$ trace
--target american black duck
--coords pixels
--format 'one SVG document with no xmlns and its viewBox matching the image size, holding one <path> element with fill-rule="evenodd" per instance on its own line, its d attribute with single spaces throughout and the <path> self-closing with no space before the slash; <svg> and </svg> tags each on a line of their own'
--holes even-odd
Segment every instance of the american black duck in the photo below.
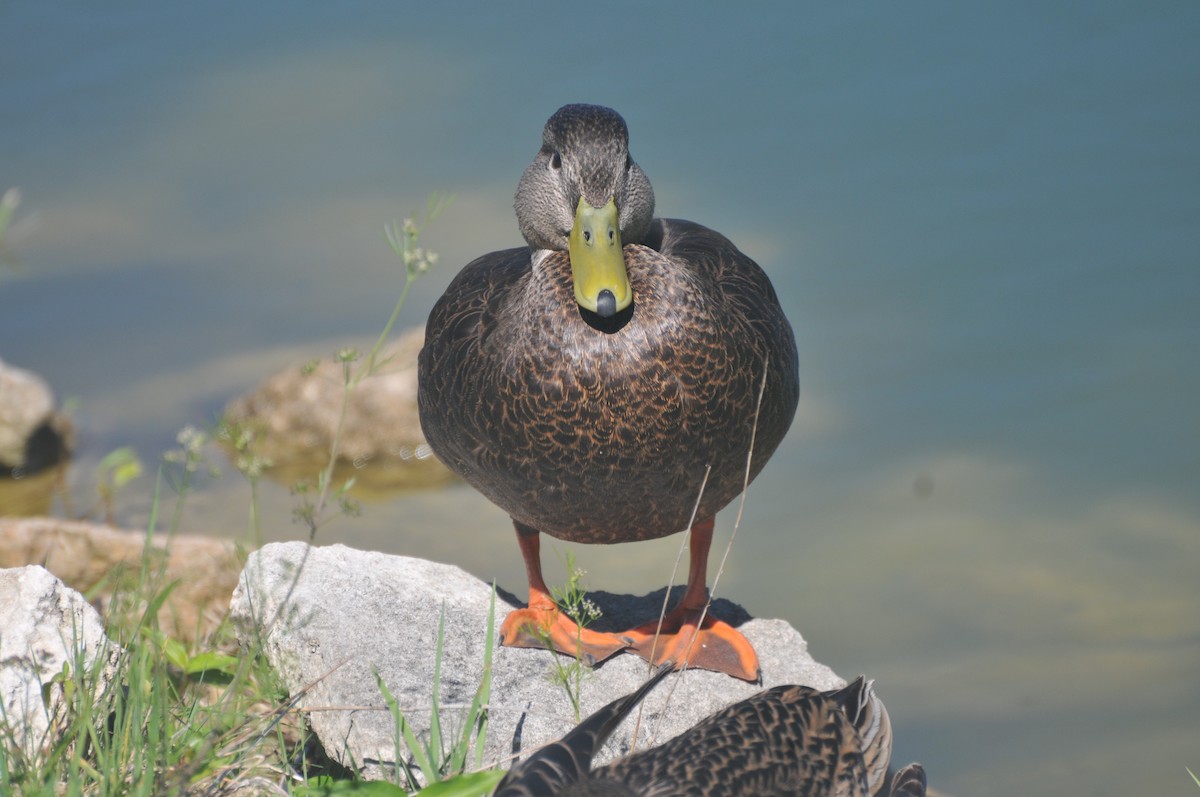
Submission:
<svg viewBox="0 0 1200 797">
<path fill-rule="evenodd" d="M 419 407 L 423 431 L 439 459 L 512 516 L 528 573 L 529 605 L 508 615 L 500 631 L 504 645 L 557 648 L 596 662 L 628 647 L 654 663 L 670 660 L 757 680 L 758 660 L 750 644 L 729 625 L 702 613 L 714 515 L 742 491 L 751 450 L 749 479 L 758 474 L 790 427 L 798 399 L 797 358 L 793 334 L 765 272 L 721 234 L 689 221 L 653 218 L 654 194 L 647 176 L 629 155 L 627 124 L 615 110 L 593 105 L 565 105 L 544 126 L 541 148 L 519 182 L 515 203 L 518 225 L 529 246 L 490 253 L 466 265 L 431 311 L 419 363 Z M 655 621 L 617 635 L 583 631 L 556 608 L 541 573 L 539 534 L 580 543 L 622 543 L 661 537 L 690 528 L 690 572 L 682 599 L 660 627 Z"/>
<path fill-rule="evenodd" d="M 723 709 L 667 743 L 592 769 L 591 758 L 640 700 L 664 678 L 664 670 L 633 693 L 604 707 L 556 742 L 541 749 L 513 767 L 497 787 L 493 797 L 741 797 L 864 797 L 879 793 L 887 778 L 892 742 L 890 721 L 870 682 L 861 677 L 842 689 L 822 692 L 801 686 L 779 686 Z M 924 797 L 926 785 L 924 769 L 912 763 L 897 773 L 888 792 L 894 797 Z"/>
</svg>

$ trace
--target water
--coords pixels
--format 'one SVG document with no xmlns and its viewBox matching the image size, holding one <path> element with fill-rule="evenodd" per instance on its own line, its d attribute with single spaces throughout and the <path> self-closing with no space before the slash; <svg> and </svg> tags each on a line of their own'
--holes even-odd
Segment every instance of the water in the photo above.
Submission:
<svg viewBox="0 0 1200 797">
<path fill-rule="evenodd" d="M 1200 107 L 1196 104 L 1200 11 L 1192 4 L 772 5 L 699 11 L 687 4 L 613 5 L 609 21 L 548 4 L 408 7 L 386 2 L 304 9 L 286 3 L 116 6 L 7 2 L 0 13 L 0 187 L 22 186 L 24 223 L 9 242 L 22 261 L 0 272 L 0 358 L 37 371 L 78 404 L 80 455 L 70 474 L 76 503 L 86 504 L 93 466 L 106 451 L 128 443 L 153 462 L 185 424 L 207 423 L 229 399 L 277 368 L 369 339 L 385 321 L 401 279 L 380 232 L 439 188 L 458 198 L 426 238 L 445 264 L 416 287 L 401 323 L 418 324 L 459 265 L 485 251 L 519 244 L 510 198 L 548 114 L 565 101 L 594 101 L 618 107 L 631 124 L 633 153 L 655 183 L 660 214 L 694 219 L 726 232 L 770 272 L 798 334 L 804 391 L 796 427 L 753 488 L 720 591 L 760 615 L 787 617 L 809 638 L 814 654 L 843 673 L 875 676 L 897 726 L 899 758 L 924 760 L 937 787 L 955 794 L 1192 794 L 1184 766 L 1200 769 L 1200 412 L 1200 276 Z M 332 527 L 323 540 L 439 558 L 520 590 L 523 572 L 505 517 L 467 488 L 368 501 L 363 518 Z M 576 551 L 594 587 L 644 591 L 662 584 L 678 540 Z M 227 475 L 188 504 L 187 529 L 240 536 L 245 530 L 246 488 Z M 264 501 L 270 539 L 295 538 L 286 488 L 268 485 Z M 122 496 L 121 520 L 144 522 L 151 488 L 144 482 Z M 718 519 L 727 539 L 733 512 Z"/>
</svg>

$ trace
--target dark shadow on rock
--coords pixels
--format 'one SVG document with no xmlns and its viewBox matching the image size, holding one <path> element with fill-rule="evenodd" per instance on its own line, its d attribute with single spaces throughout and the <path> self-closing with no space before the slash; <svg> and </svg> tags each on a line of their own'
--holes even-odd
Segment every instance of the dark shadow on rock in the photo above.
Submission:
<svg viewBox="0 0 1200 797">
<path fill-rule="evenodd" d="M 643 595 L 620 594 L 603 591 L 589 591 L 586 596 L 593 601 L 601 611 L 601 617 L 587 627 L 594 630 L 613 633 L 623 631 L 659 617 L 661 613 L 668 588 L 664 587 Z M 750 621 L 753 617 L 744 607 L 725 598 L 716 598 L 712 603 L 709 610 L 712 615 L 736 627 Z M 685 589 L 681 584 L 670 588 L 671 593 L 666 609 L 670 612 L 682 597 Z"/>
<path fill-rule="evenodd" d="M 49 419 L 39 425 L 25 442 L 24 459 L 23 465 L 20 469 L 26 474 L 32 474 L 56 465 L 65 460 L 69 453 L 69 446 L 67 438 L 58 428 L 61 424 Z"/>
<path fill-rule="evenodd" d="M 594 630 L 609 633 L 620 632 L 657 618 L 661 614 L 667 586 L 642 595 L 615 593 L 602 590 L 589 591 L 585 594 L 601 610 L 601 617 L 587 626 Z M 711 603 L 710 611 L 714 616 L 737 628 L 754 617 L 742 606 L 728 599 L 718 598 Z M 522 607 L 527 605 L 527 596 L 522 597 L 497 585 L 496 590 L 498 598 L 512 605 Z M 666 609 L 670 611 L 682 597 L 684 590 L 682 584 L 670 587 L 671 593 Z"/>
</svg>

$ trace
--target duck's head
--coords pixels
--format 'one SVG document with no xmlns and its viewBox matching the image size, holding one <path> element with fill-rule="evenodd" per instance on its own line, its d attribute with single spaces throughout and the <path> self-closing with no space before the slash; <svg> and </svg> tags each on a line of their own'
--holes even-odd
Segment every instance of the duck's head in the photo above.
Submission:
<svg viewBox="0 0 1200 797">
<path fill-rule="evenodd" d="M 632 304 L 633 297 L 622 254 L 623 243 L 640 243 L 649 231 L 654 209 L 654 192 L 646 175 L 629 155 L 627 124 L 617 112 L 602 106 L 574 104 L 561 107 L 545 124 L 541 149 L 520 180 L 514 204 L 521 232 L 533 250 L 569 251 L 576 300 L 581 307 L 607 318 Z"/>
</svg>

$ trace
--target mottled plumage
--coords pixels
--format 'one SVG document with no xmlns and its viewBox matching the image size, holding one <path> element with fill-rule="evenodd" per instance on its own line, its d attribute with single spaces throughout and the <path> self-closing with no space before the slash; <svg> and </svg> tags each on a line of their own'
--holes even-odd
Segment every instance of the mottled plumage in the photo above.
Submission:
<svg viewBox="0 0 1200 797">
<path fill-rule="evenodd" d="M 687 529 L 708 464 L 712 468 L 697 517 L 710 517 L 741 492 L 752 434 L 756 442 L 751 476 L 761 469 L 788 429 L 797 403 L 796 353 L 789 328 L 765 274 L 721 235 L 689 222 L 655 219 L 646 245 L 626 244 L 625 257 L 636 304 L 612 319 L 586 318 L 573 300 L 568 254 L 552 251 L 533 269 L 528 248 L 496 252 L 474 261 L 457 276 L 430 315 L 421 363 L 421 419 L 433 451 L 452 469 L 519 522 L 558 538 L 583 543 L 615 543 L 655 538 Z M 755 409 L 765 368 L 767 381 L 755 436 Z"/>
<path fill-rule="evenodd" d="M 765 272 L 722 235 L 692 222 L 653 218 L 654 192 L 645 174 L 629 155 L 626 123 L 615 110 L 572 104 L 559 109 L 544 126 L 542 147 L 520 180 L 515 202 L 519 226 L 530 247 L 492 252 L 465 266 L 432 310 L 419 360 L 419 409 L 424 434 L 439 459 L 513 517 L 531 583 L 529 607 L 509 614 L 500 632 L 504 645 L 546 646 L 596 662 L 628 647 L 654 662 L 672 659 L 754 680 L 758 677 L 757 657 L 742 635 L 708 615 L 700 624 L 714 515 L 740 493 L 746 480 L 759 473 L 788 430 L 798 401 L 797 357 L 793 334 Z M 619 635 L 582 631 L 556 610 L 541 574 L 538 533 L 580 543 L 621 543 L 666 536 L 690 527 L 693 545 L 687 590 L 662 628 L 646 625 Z"/>
<path fill-rule="evenodd" d="M 558 741 L 542 747 L 525 760 L 516 763 L 497 786 L 491 797 L 534 797 L 557 794 L 562 790 L 587 778 L 593 756 L 637 704 L 673 670 L 670 666 L 663 666 L 659 672 L 630 694 L 611 702 L 585 719 Z"/>
<path fill-rule="evenodd" d="M 561 739 L 513 767 L 494 793 L 496 797 L 813 797 L 870 797 L 885 783 L 891 751 L 891 728 L 884 705 L 873 692 L 871 683 L 861 677 L 842 689 L 823 692 L 800 686 L 782 686 L 767 690 L 718 712 L 667 743 L 592 770 L 590 760 L 608 736 L 641 699 L 662 677 L 661 673 L 634 693 L 602 708 Z M 893 797 L 924 797 L 925 777 L 921 766 L 913 763 L 896 775 Z"/>
</svg>

